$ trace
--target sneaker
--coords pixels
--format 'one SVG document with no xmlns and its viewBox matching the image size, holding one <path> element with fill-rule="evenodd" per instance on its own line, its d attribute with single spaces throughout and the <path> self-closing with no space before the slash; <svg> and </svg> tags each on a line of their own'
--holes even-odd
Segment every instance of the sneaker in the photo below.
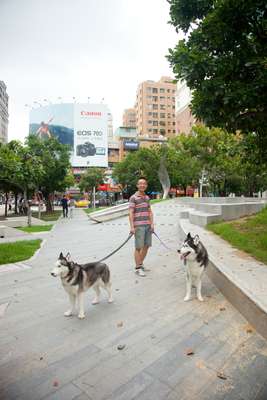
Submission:
<svg viewBox="0 0 267 400">
<path fill-rule="evenodd" d="M 147 276 L 146 275 L 144 271 L 143 267 L 136 269 L 135 273 L 140 276 L 143 277 Z"/>
</svg>

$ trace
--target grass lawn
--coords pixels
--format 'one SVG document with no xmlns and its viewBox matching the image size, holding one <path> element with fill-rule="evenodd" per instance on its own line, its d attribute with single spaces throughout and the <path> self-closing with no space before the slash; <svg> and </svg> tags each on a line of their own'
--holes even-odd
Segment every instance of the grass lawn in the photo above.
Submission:
<svg viewBox="0 0 267 400">
<path fill-rule="evenodd" d="M 14 243 L 6 243 L 0 244 L 0 265 L 22 261 L 30 258 L 36 251 L 36 250 L 40 248 L 41 240 L 32 240 L 28 241 L 18 241 Z"/>
<path fill-rule="evenodd" d="M 266 264 L 267 264 L 267 206 L 262 211 L 253 216 L 242 218 L 234 221 L 208 224 L 207 229 L 217 234 L 235 247 L 250 254 L 258 260 Z"/>
<path fill-rule="evenodd" d="M 53 221 L 58 220 L 61 215 L 62 215 L 62 211 L 60 210 L 56 210 L 50 213 L 42 212 L 41 215 L 41 220 L 46 221 Z M 33 212 L 32 215 L 33 217 L 38 218 L 38 212 Z"/>
<path fill-rule="evenodd" d="M 165 199 L 154 199 L 150 200 L 150 203 L 153 204 L 164 201 L 170 200 L 172 199 L 169 198 Z"/>
<path fill-rule="evenodd" d="M 25 227 L 16 228 L 18 229 L 25 232 L 30 233 L 39 232 L 50 231 L 53 226 L 54 225 L 51 224 L 47 225 L 34 225 L 30 227 L 29 226 Z"/>
</svg>

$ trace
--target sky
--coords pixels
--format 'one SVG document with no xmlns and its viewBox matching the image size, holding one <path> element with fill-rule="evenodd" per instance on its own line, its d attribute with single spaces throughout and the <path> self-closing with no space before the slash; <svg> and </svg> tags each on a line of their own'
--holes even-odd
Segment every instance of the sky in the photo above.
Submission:
<svg viewBox="0 0 267 400">
<path fill-rule="evenodd" d="M 104 98 L 104 103 L 108 105 L 113 117 L 115 129 L 122 124 L 123 109 L 134 106 L 136 90 L 139 83 L 149 79 L 157 81 L 162 76 L 173 76 L 171 69 L 165 56 L 169 49 L 175 46 L 179 38 L 173 26 L 169 24 L 169 3 L 165 0 L 0 0 L 0 79 L 6 83 L 9 97 L 9 140 L 16 139 L 22 140 L 28 135 L 29 114 L 30 106 L 38 107 L 35 101 L 45 105 L 44 98 L 53 103 L 60 102 L 59 97 L 65 102 L 72 102 L 74 96 L 77 102 L 87 102 L 89 96 L 92 103 L 99 102 Z"/>
</svg>

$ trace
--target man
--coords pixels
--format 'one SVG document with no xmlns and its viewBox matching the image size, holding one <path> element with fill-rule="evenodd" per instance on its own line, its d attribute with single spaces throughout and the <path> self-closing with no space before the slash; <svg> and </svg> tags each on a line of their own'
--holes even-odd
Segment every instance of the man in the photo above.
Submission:
<svg viewBox="0 0 267 400">
<path fill-rule="evenodd" d="M 138 191 L 129 199 L 129 210 L 130 232 L 135 235 L 135 252 L 134 254 L 136 267 L 136 273 L 140 276 L 145 276 L 144 267 L 143 263 L 145 258 L 147 254 L 148 249 L 152 243 L 152 233 L 154 230 L 153 218 L 153 214 L 150 206 L 149 199 L 145 192 L 147 188 L 147 181 L 144 177 L 140 177 L 137 183 L 137 187 Z"/>
<path fill-rule="evenodd" d="M 66 196 L 67 195 L 64 195 L 61 201 L 61 203 L 63 210 L 63 217 L 66 218 L 68 217 L 68 200 Z"/>
</svg>

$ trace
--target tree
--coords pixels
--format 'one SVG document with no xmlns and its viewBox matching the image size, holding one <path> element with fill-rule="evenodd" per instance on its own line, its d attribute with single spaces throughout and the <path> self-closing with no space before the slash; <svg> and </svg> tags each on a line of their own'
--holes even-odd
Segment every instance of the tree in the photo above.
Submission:
<svg viewBox="0 0 267 400">
<path fill-rule="evenodd" d="M 137 151 L 129 153 L 121 162 L 116 164 L 113 171 L 113 176 L 123 187 L 124 192 L 126 192 L 128 196 L 132 194 L 136 191 L 136 185 L 137 181 L 140 176 L 145 176 L 148 182 L 148 192 L 159 191 L 161 187 L 158 176 L 158 173 L 160 161 L 160 154 L 158 148 L 142 148 Z"/>
<path fill-rule="evenodd" d="M 43 173 L 42 178 L 39 182 L 38 188 L 43 194 L 46 201 L 46 211 L 51 212 L 52 210 L 52 199 L 54 191 L 63 191 L 70 185 L 72 185 L 73 180 L 70 181 L 66 178 L 70 172 L 70 150 L 69 146 L 60 143 L 56 138 L 52 137 L 48 140 L 43 140 L 38 138 L 34 135 L 30 135 L 26 141 L 27 144 L 32 155 L 40 159 L 43 167 Z"/>
<path fill-rule="evenodd" d="M 34 191 L 36 190 L 43 176 L 44 172 L 43 166 L 41 161 L 39 157 L 32 153 L 28 145 L 24 146 L 19 142 L 17 141 L 11 141 L 6 145 L 8 150 L 6 154 L 9 154 L 8 164 L 7 168 L 4 173 L 9 180 L 10 184 L 18 188 L 22 191 L 26 203 L 28 218 L 28 225 L 31 226 L 31 214 L 29 202 L 29 199 Z M 10 168 L 9 160 L 13 160 L 14 165 L 11 171 Z"/>
<path fill-rule="evenodd" d="M 101 184 L 104 182 L 105 177 L 105 173 L 104 169 L 95 167 L 89 167 L 85 173 L 81 178 L 79 185 L 80 190 L 83 191 L 90 192 L 91 196 L 91 202 L 95 200 L 93 197 L 93 193 L 95 193 L 95 189 Z"/>
<path fill-rule="evenodd" d="M 266 86 L 267 81 L 266 56 L 267 44 L 266 17 L 266 2 L 262 0 L 200 0 L 168 0 L 170 4 L 170 12 L 171 22 L 177 30 L 181 29 L 187 35 L 185 39 L 179 41 L 175 49 L 169 49 L 168 58 L 172 66 L 176 78 L 185 80 L 193 93 L 192 109 L 195 116 L 209 126 L 217 126 L 233 132 L 240 130 L 245 133 L 256 132 L 258 139 L 258 147 L 262 150 L 260 156 L 267 159 L 267 130 L 266 126 L 267 108 Z"/>
</svg>

